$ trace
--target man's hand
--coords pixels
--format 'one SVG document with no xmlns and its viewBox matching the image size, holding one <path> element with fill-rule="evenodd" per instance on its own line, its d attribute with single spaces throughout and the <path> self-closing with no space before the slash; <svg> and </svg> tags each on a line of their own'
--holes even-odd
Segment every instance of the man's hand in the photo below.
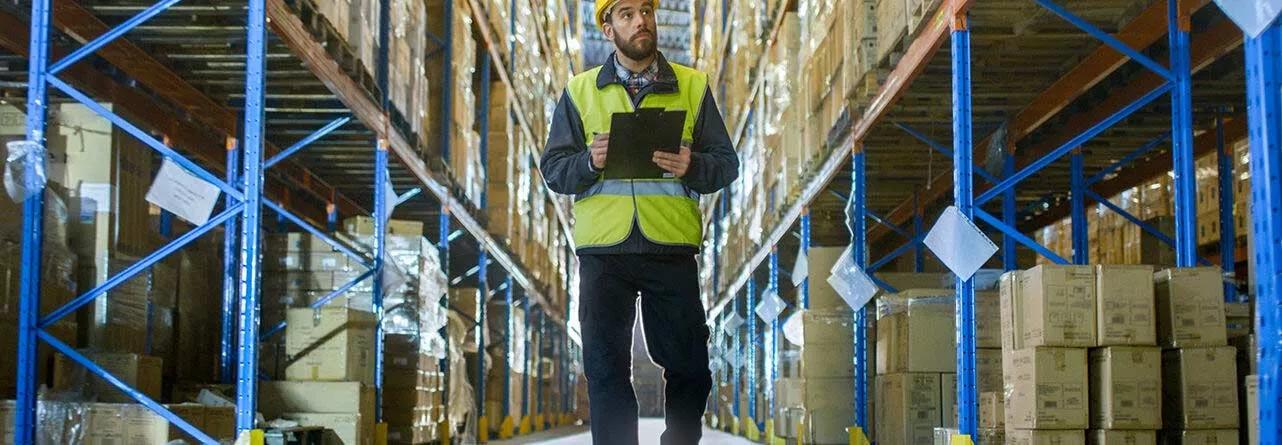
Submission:
<svg viewBox="0 0 1282 445">
<path fill-rule="evenodd" d="M 592 164 L 595 169 L 599 171 L 604 169 L 606 165 L 608 149 L 609 133 L 597 134 L 589 147 L 591 155 Z"/>
<path fill-rule="evenodd" d="M 683 145 L 677 154 L 661 151 L 655 151 L 653 155 L 653 162 L 666 171 L 673 174 L 677 178 L 681 178 L 685 176 L 688 170 L 691 160 L 691 150 L 687 147 Z"/>
</svg>

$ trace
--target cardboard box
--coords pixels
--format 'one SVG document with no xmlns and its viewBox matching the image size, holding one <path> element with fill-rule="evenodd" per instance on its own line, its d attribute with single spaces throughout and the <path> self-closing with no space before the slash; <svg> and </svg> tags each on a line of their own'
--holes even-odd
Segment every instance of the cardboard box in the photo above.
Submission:
<svg viewBox="0 0 1282 445">
<path fill-rule="evenodd" d="M 236 415 L 234 406 L 205 406 L 205 426 L 203 431 L 207 434 L 219 440 L 235 438 L 236 429 Z"/>
<path fill-rule="evenodd" d="M 955 326 L 953 305 L 928 303 L 904 305 L 879 319 L 876 353 L 876 374 L 912 372 L 950 372 L 956 370 Z M 850 361 L 848 355 L 845 360 Z"/>
<path fill-rule="evenodd" d="M 1130 346 L 1114 346 L 1091 349 L 1089 353 L 1090 393 L 1090 427 L 1098 429 L 1160 429 L 1162 425 L 1161 408 L 1161 351 L 1156 347 Z"/>
<path fill-rule="evenodd" d="M 1124 265 L 1097 265 L 1096 270 L 1096 284 L 1097 344 L 1101 346 L 1122 345 L 1156 345 L 1155 299 L 1152 279 L 1154 269 L 1150 266 Z"/>
<path fill-rule="evenodd" d="M 1156 445 L 1157 441 L 1157 432 L 1154 430 L 1103 430 L 1096 429 L 1087 431 L 1087 443 L 1091 445 Z"/>
<path fill-rule="evenodd" d="M 807 254 L 807 263 L 809 270 L 809 309 L 818 311 L 837 310 L 849 310 L 849 307 L 836 291 L 827 283 L 827 279 L 831 274 L 831 269 L 841 257 L 845 247 L 811 247 Z"/>
<path fill-rule="evenodd" d="M 1251 313 L 1251 303 L 1226 303 L 1225 308 L 1227 331 L 1227 335 L 1229 339 L 1250 335 L 1253 329 L 1254 318 Z"/>
<path fill-rule="evenodd" d="M 319 309 L 290 309 L 287 314 L 286 341 L 286 353 L 288 360 L 286 375 L 289 380 L 312 381 L 356 381 L 373 385 L 374 373 L 375 316 L 370 313 L 353 309 L 326 307 Z"/>
<path fill-rule="evenodd" d="M 808 424 L 812 430 L 809 436 L 814 443 L 845 443 L 849 438 L 845 431 L 854 415 L 853 380 L 849 378 L 806 378 L 805 383 L 805 405 Z M 748 404 L 744 403 L 742 407 L 746 408 Z"/>
<path fill-rule="evenodd" d="M 162 359 L 130 353 L 112 353 L 85 351 L 81 353 L 106 371 L 153 400 L 160 400 L 162 386 Z M 60 390 L 78 390 L 87 386 L 90 393 L 97 396 L 97 400 L 110 403 L 134 403 L 134 400 L 100 378 L 90 375 L 86 369 L 63 355 L 59 354 L 55 357 L 54 388 Z"/>
<path fill-rule="evenodd" d="M 335 273 L 331 271 L 321 271 L 319 272 L 280 272 L 264 275 L 263 287 L 265 292 L 310 291 L 330 291 L 345 283 L 335 283 Z"/>
<path fill-rule="evenodd" d="M 1005 410 L 1007 427 L 1017 429 L 1085 429 L 1088 424 L 1088 391 L 1086 350 L 1073 348 L 1032 348 L 1006 352 L 1005 380 L 1008 389 Z"/>
<path fill-rule="evenodd" d="M 418 221 L 414 221 L 391 219 L 386 223 L 386 230 L 388 234 L 400 236 L 410 236 L 419 237 L 423 236 L 423 230 L 424 224 Z M 344 220 L 343 225 L 343 230 L 348 233 L 358 235 L 372 235 L 374 232 L 374 219 L 369 216 L 355 216 Z"/>
<path fill-rule="evenodd" d="M 1245 418 L 1247 419 L 1247 443 L 1250 445 L 1258 445 L 1259 441 L 1259 412 L 1258 389 L 1258 375 L 1250 375 L 1245 378 L 1244 384 L 1245 388 L 1246 408 Z"/>
<path fill-rule="evenodd" d="M 1235 350 L 1231 347 L 1211 347 L 1181 349 L 1164 351 L 1162 357 L 1163 381 L 1163 427 L 1173 429 L 1214 429 L 1238 427 L 1238 400 Z"/>
<path fill-rule="evenodd" d="M 957 377 L 955 373 L 940 373 L 941 387 L 941 423 L 944 428 L 956 428 L 958 424 L 957 409 Z"/>
<path fill-rule="evenodd" d="M 349 445 L 373 445 L 373 423 L 372 414 L 368 415 L 353 413 L 284 413 L 282 418 L 298 422 L 302 426 L 323 426 L 333 431 L 342 444 Z"/>
<path fill-rule="evenodd" d="M 261 383 L 259 410 L 269 419 L 277 417 L 289 412 L 338 413 L 373 413 L 375 408 L 375 394 L 373 388 L 356 382 L 305 382 L 274 381 Z"/>
<path fill-rule="evenodd" d="M 1096 328 L 1095 323 L 1095 285 L 1094 270 L 1088 266 L 1042 265 L 1029 270 L 1003 275 L 1001 301 L 1003 333 L 1003 347 L 1007 349 L 1020 349 L 1049 346 L 1060 347 L 1090 347 L 1095 345 Z"/>
<path fill-rule="evenodd" d="M 1000 292 L 992 291 L 980 292 L 976 290 L 975 294 L 976 314 L 975 312 L 976 321 L 975 340 L 977 348 L 1001 348 L 1001 324 L 1000 301 Z"/>
<path fill-rule="evenodd" d="M 979 431 L 980 444 L 997 444 L 999 445 L 1006 444 L 1006 436 L 1004 428 L 981 428 Z"/>
<path fill-rule="evenodd" d="M 915 444 L 932 442 L 934 428 L 942 426 L 941 393 L 941 381 L 939 373 L 897 373 L 878 376 L 876 383 L 875 406 L 876 438 L 878 443 L 893 444 Z"/>
<path fill-rule="evenodd" d="M 37 431 L 37 443 L 80 443 L 92 445 L 125 444 L 163 444 L 169 441 L 168 421 L 144 407 L 136 404 L 71 403 L 39 401 L 41 424 Z M 13 444 L 14 401 L 2 401 L 0 405 L 0 421 L 5 422 L 0 428 L 0 444 L 9 445 Z"/>
<path fill-rule="evenodd" d="M 978 417 L 980 428 L 1004 428 L 1004 399 L 1001 392 L 982 392 L 979 396 L 979 412 Z"/>
<path fill-rule="evenodd" d="M 807 310 L 802 314 L 803 334 L 803 344 L 801 355 L 801 376 L 808 379 L 819 378 L 850 378 L 854 376 L 853 363 L 853 321 L 850 311 L 823 311 Z"/>
<path fill-rule="evenodd" d="M 329 242 L 322 238 L 307 232 L 293 232 L 289 233 L 269 234 L 266 239 L 266 246 L 267 252 L 273 253 L 302 252 L 333 252 L 334 248 Z"/>
<path fill-rule="evenodd" d="M 1227 337 L 1221 274 L 1218 268 L 1199 267 L 1168 269 L 1158 272 L 1155 277 L 1155 291 L 1158 315 L 1158 338 L 1161 346 L 1168 348 L 1207 347 L 1226 345 Z"/>
<path fill-rule="evenodd" d="M 977 386 L 977 392 L 1002 392 L 1004 388 L 1002 370 L 1002 349 L 981 348 L 976 350 L 976 364 L 978 377 Z"/>
<path fill-rule="evenodd" d="M 1239 441 L 1238 429 L 1214 429 L 1212 430 L 1164 430 L 1160 432 L 1162 445 L 1238 445 Z"/>
<path fill-rule="evenodd" d="M 1006 444 L 1011 445 L 1085 445 L 1085 435 L 1083 430 L 1076 429 L 1070 430 L 1038 430 L 1016 429 L 1006 429 Z"/>
<path fill-rule="evenodd" d="M 940 284 L 948 275 L 943 273 L 922 273 L 900 272 L 877 272 L 875 276 L 895 288 L 900 290 L 938 288 Z"/>
</svg>

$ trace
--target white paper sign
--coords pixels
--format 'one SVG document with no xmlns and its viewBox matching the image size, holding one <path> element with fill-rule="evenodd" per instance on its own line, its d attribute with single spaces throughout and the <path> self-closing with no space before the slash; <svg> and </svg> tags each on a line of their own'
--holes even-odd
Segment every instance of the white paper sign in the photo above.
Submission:
<svg viewBox="0 0 1282 445">
<path fill-rule="evenodd" d="M 1282 0 L 1215 0 L 1218 6 L 1231 19 L 1250 37 L 1258 37 L 1276 18 L 1282 10 Z"/>
<path fill-rule="evenodd" d="M 745 320 L 736 313 L 733 313 L 727 318 L 723 324 L 723 329 L 728 333 L 732 333 L 737 331 L 742 325 Z"/>
<path fill-rule="evenodd" d="M 880 289 L 866 273 L 854 263 L 852 252 L 852 246 L 848 246 L 839 259 L 834 265 L 827 281 L 852 310 L 859 310 L 869 303 L 880 290 Z"/>
<path fill-rule="evenodd" d="M 808 258 L 804 250 L 799 248 L 798 253 L 791 276 L 792 283 L 795 287 L 799 287 L 808 276 Z"/>
<path fill-rule="evenodd" d="M 95 183 L 85 182 L 80 184 L 79 189 L 79 196 L 81 203 L 81 211 L 94 213 L 99 212 L 113 212 L 112 206 L 114 193 L 110 183 Z"/>
<path fill-rule="evenodd" d="M 201 225 L 207 222 L 221 193 L 218 187 L 193 175 L 177 164 L 166 158 L 156 178 L 146 196 L 146 200 L 192 224 Z"/>
<path fill-rule="evenodd" d="M 755 309 L 756 314 L 764 323 L 768 324 L 772 323 L 785 308 L 787 304 L 773 290 L 769 290 L 762 296 L 762 300 Z"/>
<path fill-rule="evenodd" d="M 384 200 L 383 198 L 384 208 L 386 212 L 383 216 L 383 222 L 385 223 L 390 219 L 399 198 L 391 184 L 390 175 L 386 172 L 381 173 L 388 178 L 384 182 Z"/>
<path fill-rule="evenodd" d="M 954 274 L 963 279 L 969 279 L 998 251 L 997 247 L 971 220 L 967 218 L 954 206 L 948 206 L 941 215 L 926 237 L 924 243 Z"/>
<path fill-rule="evenodd" d="M 804 346 L 804 333 L 801 313 L 795 313 L 786 319 L 783 325 L 783 331 L 785 339 L 795 345 L 800 346 Z"/>
</svg>

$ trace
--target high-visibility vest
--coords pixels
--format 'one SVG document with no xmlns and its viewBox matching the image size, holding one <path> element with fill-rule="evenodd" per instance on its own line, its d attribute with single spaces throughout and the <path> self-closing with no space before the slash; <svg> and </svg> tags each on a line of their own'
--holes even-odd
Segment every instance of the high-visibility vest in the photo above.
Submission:
<svg viewBox="0 0 1282 445">
<path fill-rule="evenodd" d="M 606 247 L 622 243 L 629 237 L 634 219 L 646 239 L 662 245 L 699 247 L 702 239 L 702 220 L 698 203 L 699 195 L 684 185 L 679 179 L 621 180 L 605 178 L 575 197 L 573 238 L 577 248 Z M 612 113 L 635 111 L 630 97 L 623 84 L 613 83 L 599 89 L 596 82 L 601 66 L 572 78 L 567 88 L 569 95 L 583 121 L 585 143 L 590 145 L 594 134 L 610 133 Z M 682 139 L 692 141 L 695 123 L 707 90 L 708 78 L 706 74 L 672 63 L 678 88 L 676 93 L 649 93 L 641 100 L 640 107 L 686 111 Z"/>
</svg>

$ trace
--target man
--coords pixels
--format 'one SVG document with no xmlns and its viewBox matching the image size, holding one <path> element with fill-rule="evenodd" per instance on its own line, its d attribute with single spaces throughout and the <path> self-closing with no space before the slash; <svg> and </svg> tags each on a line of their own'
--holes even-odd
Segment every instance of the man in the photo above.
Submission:
<svg viewBox="0 0 1282 445">
<path fill-rule="evenodd" d="M 651 360 L 664 369 L 666 430 L 661 437 L 662 444 L 695 444 L 702 435 L 701 419 L 711 387 L 704 308 L 700 299 L 696 256 L 702 243 L 702 221 L 698 195 L 714 193 L 737 179 L 739 163 L 712 95 L 707 74 L 667 62 L 657 49 L 656 0 L 596 0 L 596 22 L 617 49 L 604 65 L 572 78 L 555 111 L 541 169 L 551 191 L 575 195 L 573 235 L 580 264 L 579 320 L 581 324 L 585 373 L 588 383 L 592 435 L 595 444 L 636 444 L 638 407 L 631 380 L 631 349 L 636 299 L 640 293 L 642 322 Z M 655 151 L 651 160 L 672 178 L 652 180 L 613 180 L 605 176 L 610 150 L 609 137 L 612 114 L 643 107 L 687 111 L 679 153 Z"/>
</svg>

